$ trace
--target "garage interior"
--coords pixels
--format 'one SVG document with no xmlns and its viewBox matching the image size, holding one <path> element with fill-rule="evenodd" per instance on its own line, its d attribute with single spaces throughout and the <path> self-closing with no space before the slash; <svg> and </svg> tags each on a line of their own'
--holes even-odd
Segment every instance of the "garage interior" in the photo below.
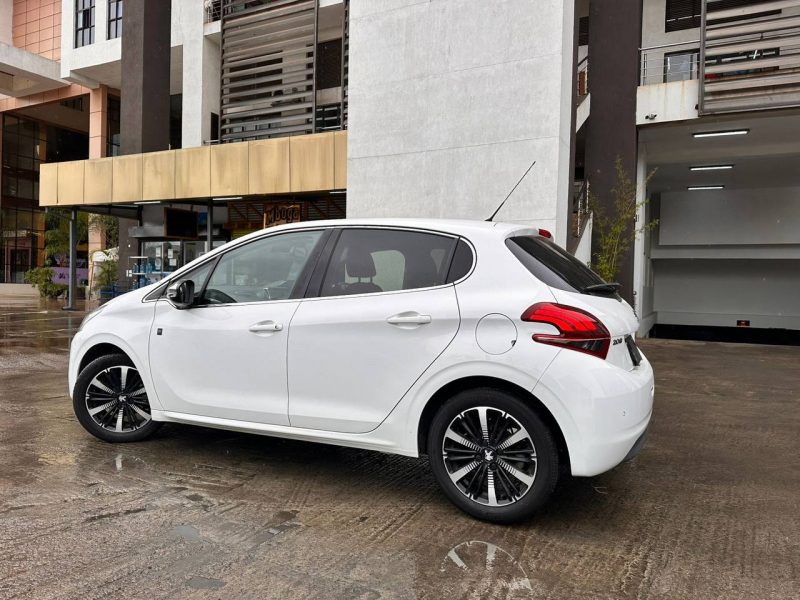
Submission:
<svg viewBox="0 0 800 600">
<path fill-rule="evenodd" d="M 650 316 L 654 324 L 650 332 L 655 337 L 767 343 L 800 344 L 800 272 L 800 159 L 795 132 L 800 131 L 800 112 L 788 110 L 743 118 L 719 117 L 641 129 L 640 145 L 647 157 L 647 171 L 653 174 L 648 186 L 648 220 L 659 221 L 645 242 L 643 316 Z"/>
</svg>

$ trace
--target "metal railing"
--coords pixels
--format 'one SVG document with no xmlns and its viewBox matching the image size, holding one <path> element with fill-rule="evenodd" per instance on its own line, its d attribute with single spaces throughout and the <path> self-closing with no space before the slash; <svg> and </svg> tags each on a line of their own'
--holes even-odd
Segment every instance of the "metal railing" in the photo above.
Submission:
<svg viewBox="0 0 800 600">
<path fill-rule="evenodd" d="M 640 76 L 639 85 L 649 85 L 699 79 L 700 69 L 699 61 L 700 51 L 700 39 L 686 42 L 659 45 L 640 49 Z"/>
<path fill-rule="evenodd" d="M 204 22 L 209 23 L 220 20 L 221 16 L 221 0 L 204 0 L 204 7 L 205 15 Z"/>
<path fill-rule="evenodd" d="M 572 215 L 573 213 L 572 226 L 572 236 L 575 238 L 580 238 L 590 217 L 589 194 L 589 184 L 588 180 L 584 180 L 579 186 L 576 184 L 573 198 Z"/>
</svg>

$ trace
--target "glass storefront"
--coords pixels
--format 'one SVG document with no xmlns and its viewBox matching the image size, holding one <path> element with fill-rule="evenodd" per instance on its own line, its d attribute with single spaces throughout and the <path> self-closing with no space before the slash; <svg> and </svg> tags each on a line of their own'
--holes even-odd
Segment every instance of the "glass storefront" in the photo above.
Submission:
<svg viewBox="0 0 800 600">
<path fill-rule="evenodd" d="M 132 288 L 142 287 L 159 281 L 189 262 L 197 258 L 205 253 L 205 241 L 141 241 L 141 254 L 131 258 L 132 263 L 129 268 L 132 278 Z M 225 243 L 225 240 L 214 240 L 213 245 L 214 249 Z"/>
<path fill-rule="evenodd" d="M 45 211 L 38 206 L 40 165 L 45 162 L 54 162 L 79 159 L 88 157 L 88 135 L 54 126 L 13 114 L 2 114 L 2 169 L 0 177 L 0 283 L 23 283 L 25 271 L 45 265 L 45 234 L 46 227 Z M 57 266 L 65 267 L 67 258 L 59 257 Z"/>
<path fill-rule="evenodd" d="M 2 155 L 2 178 L 0 205 L 0 230 L 2 234 L 0 241 L 0 283 L 22 283 L 25 271 L 44 265 L 45 220 L 43 212 L 38 207 L 39 166 L 43 160 L 46 147 L 46 133 L 33 121 L 3 114 Z"/>
</svg>

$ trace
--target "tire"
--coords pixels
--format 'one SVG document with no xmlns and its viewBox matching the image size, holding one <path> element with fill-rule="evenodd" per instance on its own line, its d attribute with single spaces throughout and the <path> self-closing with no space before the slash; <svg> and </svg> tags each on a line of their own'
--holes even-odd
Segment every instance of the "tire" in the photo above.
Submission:
<svg viewBox="0 0 800 600">
<path fill-rule="evenodd" d="M 479 388 L 460 392 L 447 401 L 435 415 L 428 433 L 427 449 L 433 473 L 444 493 L 461 510 L 478 519 L 496 523 L 510 523 L 529 518 L 546 503 L 556 486 L 559 476 L 559 463 L 557 447 L 552 433 L 531 407 L 514 395 L 494 388 Z"/>
<path fill-rule="evenodd" d="M 142 380 L 129 358 L 123 354 L 115 354 L 97 358 L 84 368 L 79 375 L 73 393 L 73 406 L 76 416 L 81 424 L 89 433 L 102 440 L 115 443 L 137 442 L 147 438 L 160 428 L 161 424 L 152 420 L 150 416 L 150 406 Z"/>
</svg>

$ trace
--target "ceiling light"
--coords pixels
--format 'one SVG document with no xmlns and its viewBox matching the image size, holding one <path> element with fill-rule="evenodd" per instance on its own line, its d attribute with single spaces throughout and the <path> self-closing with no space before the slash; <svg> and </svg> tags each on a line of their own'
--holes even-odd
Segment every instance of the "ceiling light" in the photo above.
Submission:
<svg viewBox="0 0 800 600">
<path fill-rule="evenodd" d="M 736 130 L 710 131 L 693 133 L 693 137 L 698 138 L 704 138 L 726 136 L 730 136 L 745 135 L 749 133 L 750 129 L 738 129 Z"/>
<path fill-rule="evenodd" d="M 705 165 L 693 166 L 689 167 L 690 171 L 705 171 L 728 170 L 733 169 L 734 165 L 730 164 L 723 164 L 719 165 Z"/>
<path fill-rule="evenodd" d="M 716 190 L 720 190 L 724 189 L 725 185 L 708 185 L 704 186 L 691 186 L 687 187 L 687 190 L 692 191 L 699 191 Z"/>
</svg>

